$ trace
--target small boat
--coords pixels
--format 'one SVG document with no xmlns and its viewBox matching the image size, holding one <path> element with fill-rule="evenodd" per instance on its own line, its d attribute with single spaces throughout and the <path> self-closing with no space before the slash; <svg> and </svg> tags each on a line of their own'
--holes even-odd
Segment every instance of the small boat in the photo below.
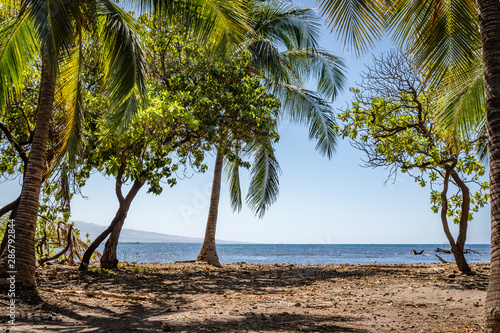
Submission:
<svg viewBox="0 0 500 333">
<path fill-rule="evenodd" d="M 421 255 L 424 251 L 425 249 L 421 251 L 418 251 L 414 249 L 412 249 L 411 252 L 412 255 Z"/>
</svg>

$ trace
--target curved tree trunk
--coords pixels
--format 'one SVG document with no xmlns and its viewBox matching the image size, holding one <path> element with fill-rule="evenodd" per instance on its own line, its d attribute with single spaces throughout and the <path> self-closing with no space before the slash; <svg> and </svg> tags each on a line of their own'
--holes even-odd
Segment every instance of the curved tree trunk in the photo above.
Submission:
<svg viewBox="0 0 500 333">
<path fill-rule="evenodd" d="M 216 249 L 215 237 L 218 213 L 218 209 L 220 196 L 223 161 L 223 156 L 219 149 L 217 151 L 213 182 L 211 196 L 209 211 L 204 241 L 201 249 L 196 261 L 205 262 L 212 265 L 220 267 L 221 265 L 219 261 Z"/>
<path fill-rule="evenodd" d="M 135 181 L 132 187 L 120 208 L 121 208 L 122 212 L 122 218 L 114 227 L 109 238 L 106 243 L 104 251 L 100 261 L 101 268 L 112 269 L 117 269 L 118 260 L 116 254 L 117 247 L 120 234 L 130 207 L 132 201 L 144 183 L 143 182 Z"/>
<path fill-rule="evenodd" d="M 7 205 L 6 205 L 0 209 L 0 217 L 6 214 L 7 212 L 12 211 L 8 220 L 15 219 L 16 212 L 20 201 L 20 195 L 17 199 Z M 7 228 L 6 228 L 2 242 L 0 246 L 0 255 L 2 254 L 5 249 L 7 245 L 8 237 L 7 238 L 8 230 Z"/>
<path fill-rule="evenodd" d="M 104 251 L 102 256 L 100 260 L 100 267 L 108 269 L 117 269 L 118 260 L 116 255 L 116 251 L 118 243 L 119 236 L 122 228 L 124 224 L 125 218 L 127 214 L 128 208 L 123 212 L 123 218 L 117 223 L 115 225 L 110 235 L 110 236 L 106 242 Z"/>
<path fill-rule="evenodd" d="M 10 271 L 16 271 L 16 288 L 33 289 L 36 287 L 35 278 L 35 267 L 36 263 L 35 252 L 35 231 L 38 214 L 39 196 L 42 185 L 43 176 L 46 169 L 46 153 L 49 135 L 49 129 L 52 113 L 55 90 L 55 78 L 53 73 L 43 61 L 41 74 L 39 98 L 38 102 L 37 113 L 32 145 L 21 192 L 21 196 L 15 221 L 15 265 L 11 267 L 6 250 L 0 257 L 0 284 L 5 284 Z"/>
<path fill-rule="evenodd" d="M 448 202 L 447 195 L 449 183 L 450 174 L 454 172 L 454 171 L 447 170 L 444 180 L 443 186 L 443 190 L 441 193 L 441 219 L 444 231 L 447 238 L 450 244 L 452 253 L 453 253 L 458 269 L 462 272 L 469 274 L 471 271 L 468 265 L 463 252 L 463 248 L 465 241 L 465 233 L 462 233 L 462 220 L 460 223 L 460 234 L 459 238 L 463 240 L 459 243 L 461 244 L 461 248 L 455 241 L 452 235 L 448 225 L 447 213 L 448 211 Z M 468 208 L 467 210 L 467 218 L 468 216 Z M 465 230 L 467 225 L 465 224 Z"/>
<path fill-rule="evenodd" d="M 106 238 L 110 234 L 114 228 L 120 221 L 124 219 L 125 214 L 121 208 L 121 204 L 111 223 L 106 230 L 103 231 L 89 246 L 85 252 L 82 258 L 80 263 L 79 270 L 86 270 L 89 264 L 90 259 L 94 252 L 97 248 Z"/>
<path fill-rule="evenodd" d="M 487 128 L 490 171 L 491 228 L 491 266 L 488 290 L 486 300 L 486 332 L 500 332 L 500 2 L 496 0 L 476 0 L 477 4 L 480 24 L 480 32 L 482 44 L 483 70 L 487 119 Z"/>
<path fill-rule="evenodd" d="M 455 170 L 452 170 L 450 174 L 453 179 L 462 192 L 462 198 L 461 213 L 459 225 L 459 232 L 455 244 L 451 247 L 453 252 L 458 269 L 463 273 L 467 274 L 471 274 L 472 272 L 465 258 L 464 250 L 466 239 L 468 225 L 468 221 L 470 209 L 470 191 L 466 184 L 462 180 L 456 172 Z"/>
</svg>

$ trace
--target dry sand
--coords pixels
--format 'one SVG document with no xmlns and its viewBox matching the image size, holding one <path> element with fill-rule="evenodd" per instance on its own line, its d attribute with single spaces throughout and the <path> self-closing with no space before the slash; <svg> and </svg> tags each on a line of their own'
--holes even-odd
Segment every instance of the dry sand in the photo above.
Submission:
<svg viewBox="0 0 500 333">
<path fill-rule="evenodd" d="M 38 305 L 17 304 L 16 326 L 8 325 L 5 314 L 8 298 L 0 298 L 2 330 L 6 332 L 199 332 L 398 332 L 483 332 L 484 310 L 489 264 L 472 264 L 475 275 L 470 276 L 460 275 L 453 264 L 409 265 L 286 265 L 230 264 L 219 268 L 193 263 L 158 264 L 138 264 L 130 263 L 113 272 L 104 272 L 94 269 L 85 275 L 79 274 L 75 267 L 55 264 L 39 269 L 37 275 L 42 303 Z"/>
</svg>

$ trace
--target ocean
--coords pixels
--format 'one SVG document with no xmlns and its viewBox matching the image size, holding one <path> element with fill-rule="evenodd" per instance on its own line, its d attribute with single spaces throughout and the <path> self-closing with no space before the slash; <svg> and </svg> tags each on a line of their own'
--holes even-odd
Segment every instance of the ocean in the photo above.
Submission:
<svg viewBox="0 0 500 333">
<path fill-rule="evenodd" d="M 222 244 L 217 246 L 217 250 L 220 262 L 226 264 L 238 262 L 268 264 L 280 263 L 293 264 L 400 264 L 439 263 L 439 259 L 435 255 L 437 254 L 446 261 L 454 262 L 453 255 L 435 252 L 436 248 L 450 248 L 444 244 L 329 244 L 325 245 L 311 244 Z M 202 244 L 182 243 L 119 243 L 117 251 L 117 258 L 121 261 L 149 263 L 147 262 L 158 262 L 165 263 L 178 261 L 195 260 Z M 468 262 L 490 262 L 490 244 L 469 244 L 465 247 L 475 251 L 465 255 Z M 412 248 L 418 251 L 424 250 L 423 255 L 411 255 Z"/>
</svg>

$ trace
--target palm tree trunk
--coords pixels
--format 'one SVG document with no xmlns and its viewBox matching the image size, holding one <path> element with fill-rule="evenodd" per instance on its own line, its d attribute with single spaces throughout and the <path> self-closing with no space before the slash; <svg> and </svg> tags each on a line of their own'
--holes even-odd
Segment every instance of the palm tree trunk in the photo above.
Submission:
<svg viewBox="0 0 500 333">
<path fill-rule="evenodd" d="M 491 228 L 491 269 L 485 307 L 486 311 L 486 332 L 500 332 L 500 2 L 496 0 L 477 0 L 477 4 L 480 24 L 480 32 L 482 44 L 483 70 L 487 119 L 487 128 L 490 171 Z"/>
<path fill-rule="evenodd" d="M 205 236 L 203 244 L 197 259 L 197 261 L 205 262 L 212 265 L 220 267 L 221 265 L 219 261 L 216 249 L 215 237 L 218 213 L 218 209 L 220 196 L 223 161 L 223 156 L 219 148 L 216 157 L 216 161 L 214 169 L 214 175 L 210 202 L 209 213 L 207 221 Z"/>
<path fill-rule="evenodd" d="M 36 122 L 30 154 L 23 182 L 20 200 L 15 221 L 15 266 L 13 270 L 9 264 L 6 250 L 0 257 L 0 284 L 6 284 L 7 271 L 16 271 L 16 288 L 33 289 L 36 287 L 35 278 L 35 267 L 36 263 L 35 252 L 35 232 L 38 215 L 39 196 L 42 185 L 43 176 L 46 169 L 46 153 L 49 135 L 49 128 L 51 120 L 55 90 L 55 77 L 53 71 L 50 70 L 44 61 L 42 65 L 39 97 L 37 111 Z"/>
<path fill-rule="evenodd" d="M 120 204 L 121 214 L 121 220 L 118 221 L 112 230 L 111 234 L 105 245 L 105 249 L 101 258 L 100 263 L 101 268 L 112 269 L 117 269 L 118 260 L 116 254 L 117 247 L 120 234 L 130 207 L 132 201 L 144 183 L 139 181 L 135 181 L 127 196 L 124 201 Z"/>
</svg>

